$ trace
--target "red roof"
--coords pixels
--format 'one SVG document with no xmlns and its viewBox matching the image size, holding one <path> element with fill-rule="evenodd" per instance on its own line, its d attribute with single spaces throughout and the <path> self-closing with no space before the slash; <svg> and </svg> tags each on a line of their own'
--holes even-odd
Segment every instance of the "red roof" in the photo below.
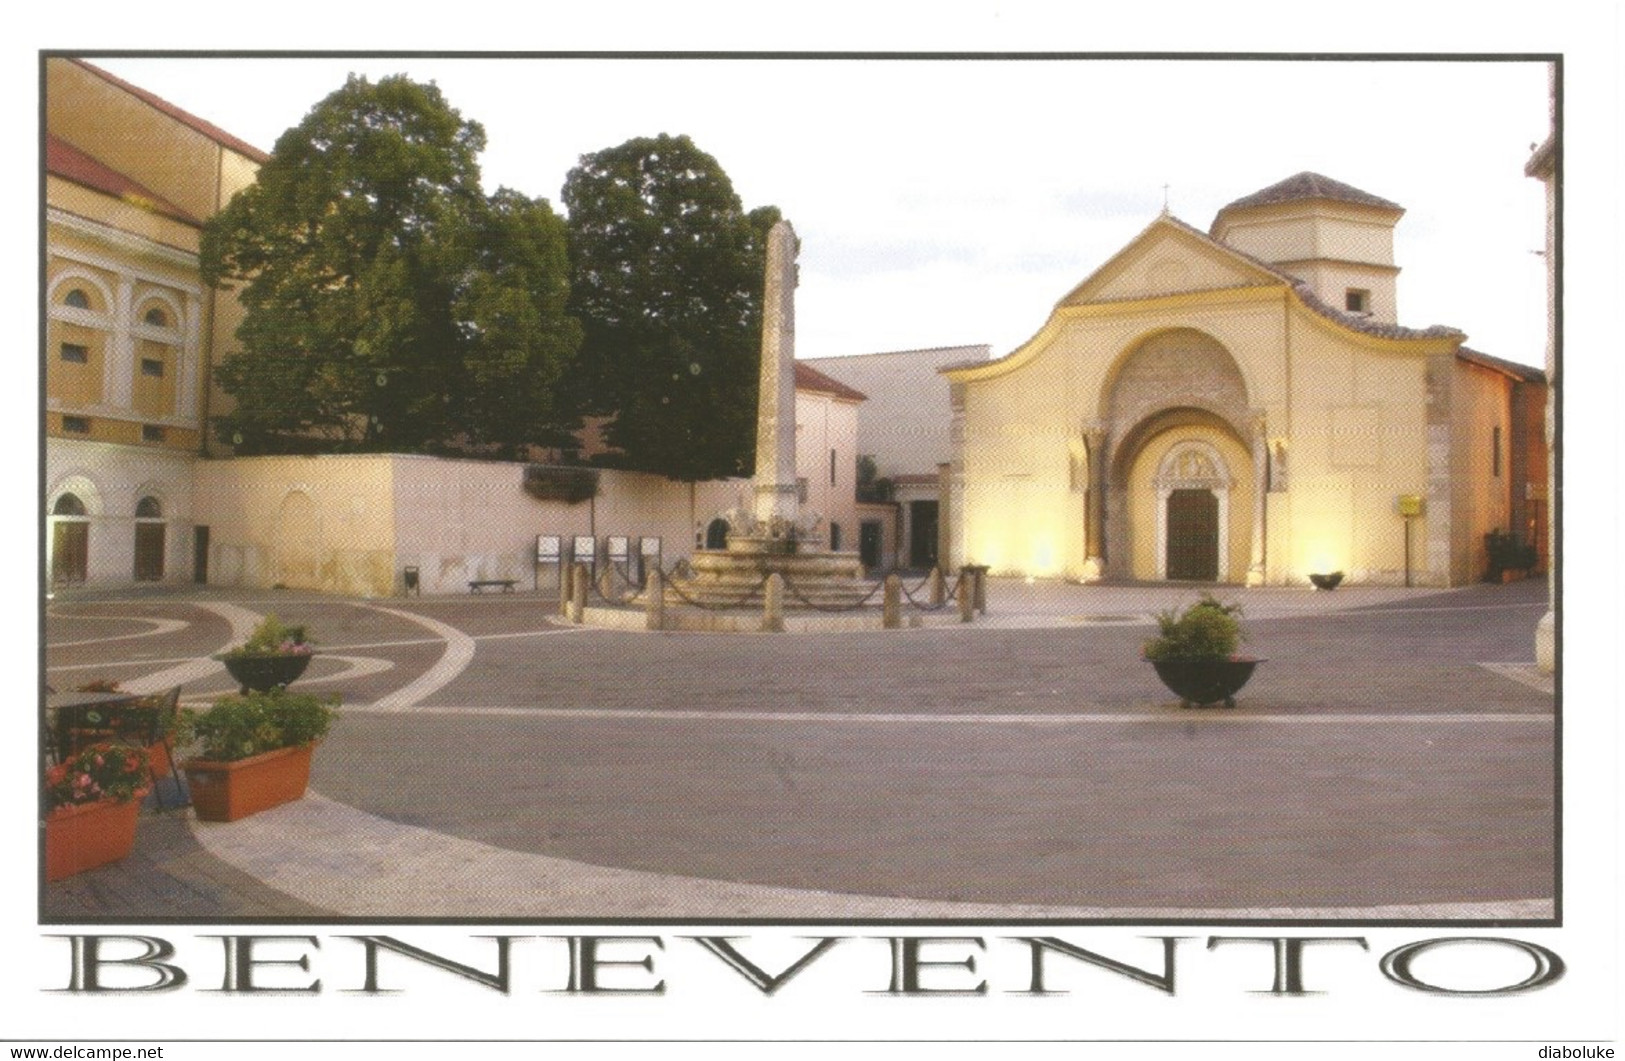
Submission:
<svg viewBox="0 0 1625 1061">
<path fill-rule="evenodd" d="M 149 105 L 208 137 L 218 143 L 262 165 L 269 161 L 270 156 L 261 150 L 234 136 L 205 120 L 189 113 L 163 99 L 81 59 L 72 59 L 76 64 L 128 92 Z"/>
<path fill-rule="evenodd" d="M 131 178 L 103 164 L 55 135 L 46 134 L 46 170 L 51 174 L 193 226 L 201 227 L 203 222 Z"/>
<path fill-rule="evenodd" d="M 851 387 L 832 378 L 800 361 L 796 361 L 794 365 L 796 389 L 829 394 L 835 397 L 856 402 L 867 401 L 867 396 Z"/>
<path fill-rule="evenodd" d="M 1456 355 L 1458 360 L 1500 373 L 1521 381 L 1533 383 L 1546 383 L 1546 377 L 1543 369 L 1503 359 L 1464 346 L 1458 348 Z"/>
</svg>

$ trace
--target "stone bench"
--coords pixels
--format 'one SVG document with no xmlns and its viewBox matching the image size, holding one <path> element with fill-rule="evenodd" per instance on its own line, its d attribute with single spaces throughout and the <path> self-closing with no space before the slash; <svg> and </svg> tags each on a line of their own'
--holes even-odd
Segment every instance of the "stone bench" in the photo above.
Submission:
<svg viewBox="0 0 1625 1061">
<path fill-rule="evenodd" d="M 472 580 L 468 583 L 471 593 L 479 593 L 490 587 L 500 587 L 503 592 L 512 592 L 517 580 L 513 579 L 484 579 L 482 580 Z"/>
</svg>

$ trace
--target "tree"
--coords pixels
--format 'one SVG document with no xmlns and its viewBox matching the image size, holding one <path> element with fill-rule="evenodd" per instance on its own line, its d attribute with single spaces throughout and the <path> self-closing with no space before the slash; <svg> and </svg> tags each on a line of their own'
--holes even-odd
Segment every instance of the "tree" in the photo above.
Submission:
<svg viewBox="0 0 1625 1061">
<path fill-rule="evenodd" d="M 579 326 L 568 315 L 567 233 L 549 204 L 504 189 L 487 199 L 480 187 L 477 157 L 485 142 L 483 129 L 449 106 L 437 88 L 396 75 L 375 83 L 354 75 L 280 138 L 256 181 L 206 224 L 200 263 L 205 282 L 240 284 L 242 351 L 223 360 L 216 375 L 237 406 L 218 422 L 244 453 L 318 447 L 356 451 L 491 451 L 516 455 L 531 443 L 552 441 L 559 425 L 552 391 L 580 342 Z"/>
<path fill-rule="evenodd" d="M 568 175 L 562 194 L 572 243 L 572 309 L 582 321 L 585 338 L 568 387 L 576 409 L 585 414 L 610 416 L 605 440 L 619 451 L 607 461 L 688 481 L 749 474 L 753 463 L 766 233 L 780 216 L 772 206 L 746 213 L 721 165 L 685 136 L 660 135 L 586 155 Z"/>
</svg>

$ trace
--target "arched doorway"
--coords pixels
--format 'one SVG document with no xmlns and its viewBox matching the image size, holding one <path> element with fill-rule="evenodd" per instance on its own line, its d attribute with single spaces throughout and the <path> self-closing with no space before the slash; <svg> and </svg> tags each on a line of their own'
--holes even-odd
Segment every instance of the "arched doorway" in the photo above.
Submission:
<svg viewBox="0 0 1625 1061">
<path fill-rule="evenodd" d="M 1156 477 L 1158 527 L 1157 531 L 1158 577 L 1172 581 L 1219 582 L 1229 550 L 1229 502 L 1233 481 L 1220 450 L 1207 441 L 1189 439 L 1173 444 L 1161 461 Z"/>
<path fill-rule="evenodd" d="M 722 550 L 726 548 L 729 528 L 728 520 L 719 517 L 712 520 L 707 527 L 705 535 L 705 548 L 709 550 Z"/>
<path fill-rule="evenodd" d="M 135 517 L 134 562 L 134 578 L 138 581 L 158 581 L 163 578 L 165 569 L 166 529 L 160 502 L 154 497 L 146 496 L 141 498 L 136 507 Z"/>
<path fill-rule="evenodd" d="M 1166 535 L 1163 547 L 1166 578 L 1171 581 L 1189 581 L 1210 582 L 1217 581 L 1219 568 L 1219 505 L 1217 496 L 1208 489 L 1180 488 L 1172 491 L 1165 502 Z"/>
<path fill-rule="evenodd" d="M 53 583 L 86 582 L 88 573 L 89 525 L 88 511 L 84 503 L 75 493 L 63 493 L 52 507 L 52 536 L 51 579 Z"/>
<path fill-rule="evenodd" d="M 1103 449 L 1103 475 L 1088 486 L 1102 495 L 1084 510 L 1091 524 L 1083 528 L 1084 541 L 1096 543 L 1107 577 L 1188 581 L 1232 581 L 1244 578 L 1251 541 L 1248 513 L 1256 489 L 1246 431 L 1252 414 L 1247 383 L 1235 358 L 1217 338 L 1195 329 L 1175 328 L 1149 334 L 1124 351 L 1107 384 L 1088 446 Z"/>
</svg>

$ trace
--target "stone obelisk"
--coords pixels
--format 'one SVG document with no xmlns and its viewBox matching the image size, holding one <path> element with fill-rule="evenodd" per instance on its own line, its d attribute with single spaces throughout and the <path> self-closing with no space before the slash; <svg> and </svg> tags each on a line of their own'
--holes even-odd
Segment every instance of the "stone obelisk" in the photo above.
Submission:
<svg viewBox="0 0 1625 1061">
<path fill-rule="evenodd" d="M 798 492 L 795 462 L 794 317 L 794 297 L 797 284 L 797 240 L 788 220 L 779 220 L 768 234 L 764 295 L 753 513 L 755 520 L 754 535 L 765 538 L 793 540 L 798 517 Z"/>
<path fill-rule="evenodd" d="M 863 568 L 857 552 L 837 553 L 823 549 L 812 529 L 817 517 L 800 513 L 795 458 L 794 296 L 797 285 L 797 239 L 791 225 L 782 219 L 770 229 L 767 245 L 759 384 L 757 447 L 752 497 L 727 514 L 730 527 L 725 550 L 695 550 L 689 558 L 692 576 L 677 586 L 682 600 L 719 608 L 742 605 L 758 609 L 757 599 L 765 602 L 768 628 L 782 629 L 782 611 L 807 607 L 833 609 L 860 606 L 870 594 L 870 584 L 862 581 Z"/>
</svg>

